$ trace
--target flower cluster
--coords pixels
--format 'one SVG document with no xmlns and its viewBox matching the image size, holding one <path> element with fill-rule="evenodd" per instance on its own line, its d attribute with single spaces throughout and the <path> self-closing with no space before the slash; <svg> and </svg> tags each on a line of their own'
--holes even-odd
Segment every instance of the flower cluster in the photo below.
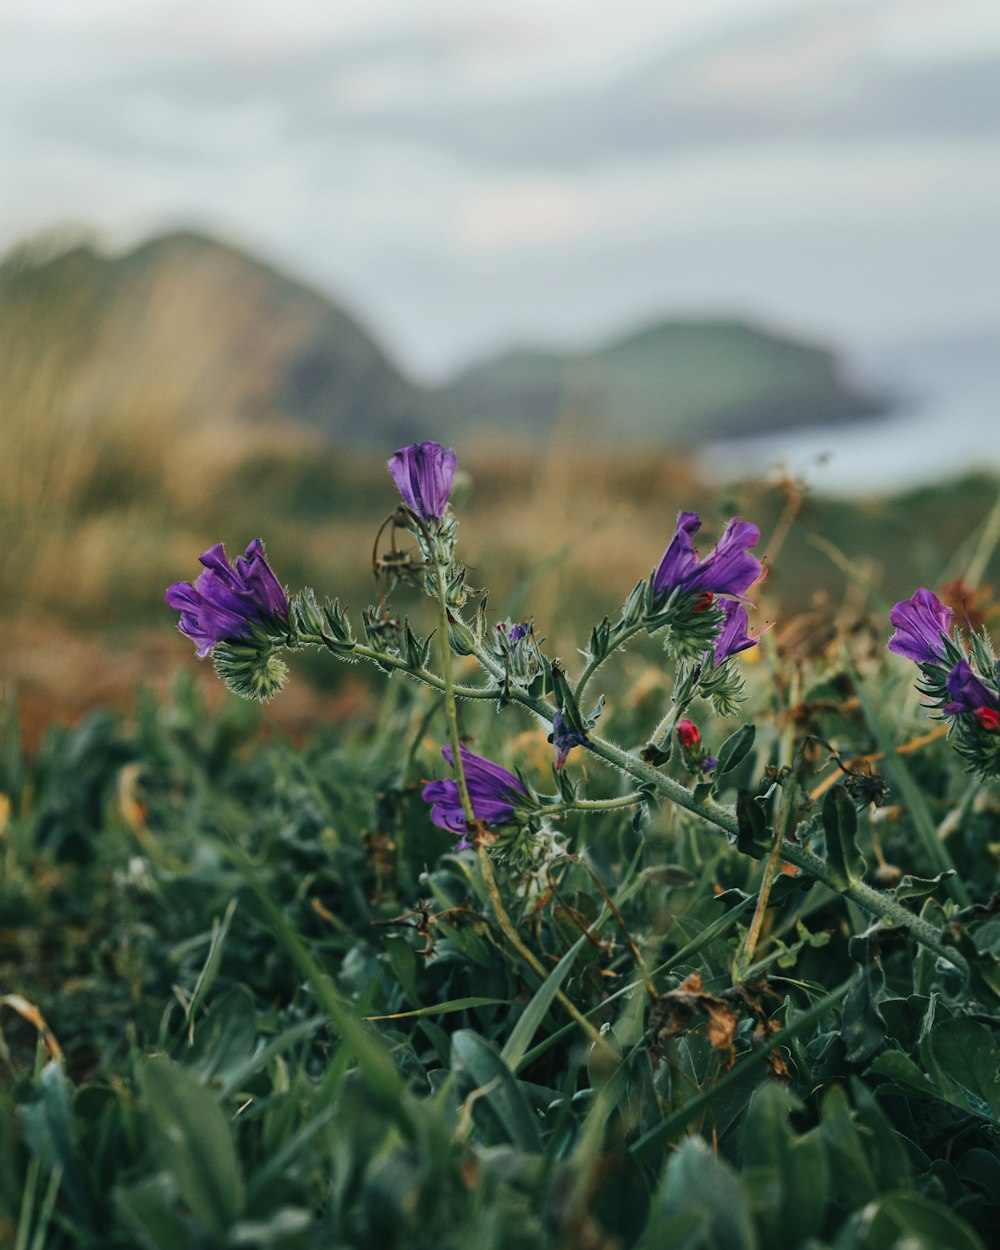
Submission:
<svg viewBox="0 0 1000 1250">
<path fill-rule="evenodd" d="M 896 603 L 890 613 L 890 621 L 896 628 L 887 645 L 890 651 L 916 663 L 922 675 L 917 688 L 928 698 L 930 706 L 949 720 L 956 748 L 971 768 L 985 778 L 1000 771 L 1000 672 L 986 631 L 969 636 L 967 655 L 962 638 L 954 626 L 954 614 L 930 589 L 921 588 L 909 599 Z"/>
<path fill-rule="evenodd" d="M 694 697 L 709 698 L 723 715 L 741 700 L 741 678 L 731 658 L 757 644 L 748 627 L 746 592 L 762 573 L 762 564 L 749 550 L 759 541 L 758 527 L 733 516 L 713 550 L 701 558 L 692 543 L 701 523 L 696 513 L 682 512 L 659 566 L 630 595 L 617 626 L 606 620 L 594 630 L 585 673 L 572 683 L 559 661 L 544 656 L 530 620 L 507 620 L 488 627 L 485 593 L 468 591 L 465 568 L 454 559 L 457 524 L 450 505 L 456 470 L 456 453 L 432 441 L 399 448 L 387 465 L 403 501 L 378 531 L 393 527 L 392 551 L 375 564 L 379 603 L 363 610 L 364 639 L 357 642 L 339 602 L 320 603 L 308 588 L 290 600 L 267 561 L 260 539 L 233 563 L 219 543 L 200 556 L 204 570 L 194 582 L 175 583 L 166 592 L 167 603 L 180 614 L 179 627 L 212 662 L 231 690 L 248 698 L 269 698 L 285 680 L 281 651 L 316 645 L 344 659 L 366 658 L 387 672 L 402 668 L 453 696 L 450 656 L 474 656 L 487 674 L 488 685 L 480 688 L 501 707 L 513 700 L 530 703 L 547 696 L 555 768 L 564 804 L 574 805 L 577 786 L 561 774 L 573 749 L 597 747 L 596 724 L 604 703 L 603 694 L 588 715 L 581 712 L 577 699 L 605 657 L 639 631 L 664 632 L 678 665 L 671 716 L 686 766 L 703 775 L 715 767 L 693 722 L 681 718 Z M 489 841 L 492 854 L 511 863 L 531 860 L 546 805 L 518 776 L 456 744 L 442 750 L 457 776 L 428 782 L 423 791 L 434 824 L 459 836 L 458 849 Z M 388 611 L 385 600 L 404 572 L 423 571 L 425 590 L 440 601 L 443 677 L 432 674 L 431 637 L 420 637 Z M 414 531 L 424 561 L 417 565 L 395 547 L 394 530 L 400 525 Z M 476 621 L 466 623 L 460 611 L 470 593 L 481 596 Z M 967 679 L 953 698 L 969 700 L 976 695 L 973 682 Z M 657 755 L 658 763 L 669 760 L 669 748 Z"/>
<path fill-rule="evenodd" d="M 692 540 L 702 524 L 694 512 L 680 512 L 674 535 L 648 584 L 647 628 L 657 630 L 667 626 L 665 646 L 677 659 L 700 660 L 704 667 L 718 668 L 739 651 L 752 647 L 758 641 L 747 632 L 746 593 L 762 574 L 762 563 L 748 550 L 760 540 L 758 527 L 737 517 L 731 518 L 716 546 L 705 557 L 700 559 Z"/>
</svg>

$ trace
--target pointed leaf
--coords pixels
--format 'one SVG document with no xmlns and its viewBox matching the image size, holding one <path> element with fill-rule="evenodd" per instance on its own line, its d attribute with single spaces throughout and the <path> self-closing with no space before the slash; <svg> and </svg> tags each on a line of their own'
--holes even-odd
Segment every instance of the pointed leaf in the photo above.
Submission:
<svg viewBox="0 0 1000 1250">
<path fill-rule="evenodd" d="M 756 730 L 754 725 L 748 724 L 742 726 L 725 740 L 720 747 L 717 754 L 718 762 L 716 769 L 716 777 L 720 777 L 733 770 L 744 760 L 751 750 L 754 743 Z"/>
<path fill-rule="evenodd" d="M 857 816 L 853 801 L 841 785 L 835 785 L 828 791 L 823 804 L 822 819 L 826 837 L 826 856 L 833 886 L 841 891 L 862 880 L 865 870 L 865 861 L 858 850 L 856 842 Z"/>
<path fill-rule="evenodd" d="M 675 1221 L 703 1211 L 707 1216 L 708 1238 L 691 1243 L 734 1250 L 756 1250 L 759 1245 L 749 1196 L 733 1168 L 722 1160 L 699 1137 L 690 1137 L 681 1146 L 670 1161 L 661 1191 L 654 1203 L 654 1213 L 647 1238 L 650 1244 L 673 1244 L 672 1230 Z M 670 1231 L 670 1239 L 657 1242 L 656 1233 L 662 1239 Z"/>
<path fill-rule="evenodd" d="M 489 1110 L 500 1132 L 499 1137 L 531 1153 L 541 1152 L 541 1144 L 537 1118 L 520 1086 L 494 1045 L 470 1030 L 458 1030 L 452 1038 L 453 1069 L 467 1097 L 472 1094 Z"/>
<path fill-rule="evenodd" d="M 153 1145 L 161 1165 L 173 1178 L 179 1197 L 205 1227 L 216 1234 L 223 1234 L 241 1213 L 244 1205 L 244 1190 L 229 1122 L 213 1095 L 190 1074 L 163 1055 L 146 1060 L 141 1069 L 140 1082 L 150 1122 Z"/>
</svg>

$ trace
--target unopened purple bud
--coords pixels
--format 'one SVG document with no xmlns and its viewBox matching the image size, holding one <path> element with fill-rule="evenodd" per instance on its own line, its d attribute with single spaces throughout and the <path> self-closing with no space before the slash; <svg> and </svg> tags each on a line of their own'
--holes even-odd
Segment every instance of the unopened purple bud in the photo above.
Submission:
<svg viewBox="0 0 1000 1250">
<path fill-rule="evenodd" d="M 445 513 L 453 486 L 456 463 L 456 453 L 434 442 L 423 442 L 398 450 L 388 462 L 390 472 L 405 503 L 416 516 L 424 522 L 439 521 Z"/>
<path fill-rule="evenodd" d="M 997 695 L 987 687 L 983 683 L 973 672 L 967 660 L 961 659 L 951 670 L 946 681 L 946 686 L 951 699 L 940 707 L 946 715 L 956 715 L 964 713 L 977 714 L 982 709 L 996 709 L 998 701 Z"/>
<path fill-rule="evenodd" d="M 556 769 L 561 770 L 565 764 L 570 750 L 579 745 L 585 745 L 589 742 L 586 733 L 580 730 L 574 730 L 564 719 L 561 712 L 557 710 L 552 723 L 552 739 L 554 751 Z"/>
<path fill-rule="evenodd" d="M 746 610 L 742 604 L 732 600 L 723 600 L 721 607 L 724 616 L 722 628 L 714 646 L 714 664 L 717 668 L 731 656 L 758 645 L 758 638 L 750 635 L 748 631 L 748 618 Z"/>
<path fill-rule="evenodd" d="M 953 613 L 929 589 L 921 588 L 908 600 L 897 603 L 890 611 L 889 620 L 897 628 L 887 644 L 890 651 L 919 664 L 935 664 L 944 659 L 946 645 L 952 625 Z"/>
</svg>

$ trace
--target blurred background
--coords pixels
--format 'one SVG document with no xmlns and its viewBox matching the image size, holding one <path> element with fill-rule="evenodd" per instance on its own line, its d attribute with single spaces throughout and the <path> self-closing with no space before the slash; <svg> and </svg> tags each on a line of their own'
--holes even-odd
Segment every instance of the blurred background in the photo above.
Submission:
<svg viewBox="0 0 1000 1250">
<path fill-rule="evenodd" d="M 72 719 L 97 701 L 126 702 L 137 680 L 159 687 L 192 658 L 161 598 L 167 583 L 196 576 L 198 552 L 223 539 L 233 555 L 260 534 L 281 580 L 342 597 L 358 612 L 371 597 L 370 544 L 396 498 L 384 462 L 399 444 L 432 437 L 458 450 L 463 551 L 499 609 L 530 616 L 567 653 L 659 559 L 679 508 L 700 510 L 709 542 L 733 510 L 760 522 L 772 564 L 760 620 L 835 612 L 848 598 L 879 611 L 920 584 L 995 577 L 1000 399 L 1000 12 L 995 0 L 619 0 L 505 0 L 501 3 L 118 0 L 5 0 L 0 16 L 0 679 L 30 741 L 51 718 Z M 306 663 L 269 715 L 284 729 L 350 713 L 365 695 L 330 664 Z"/>
</svg>

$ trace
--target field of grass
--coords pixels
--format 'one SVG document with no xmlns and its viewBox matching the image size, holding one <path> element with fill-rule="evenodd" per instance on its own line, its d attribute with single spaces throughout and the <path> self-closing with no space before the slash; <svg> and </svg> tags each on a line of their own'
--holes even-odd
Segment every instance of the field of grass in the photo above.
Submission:
<svg viewBox="0 0 1000 1250">
<path fill-rule="evenodd" d="M 488 1248 L 795 1250 L 986 1250 L 1000 1225 L 998 1048 L 1000 851 L 996 786 L 971 777 L 913 688 L 913 664 L 885 652 L 888 603 L 922 584 L 983 583 L 997 542 L 993 483 L 852 510 L 755 489 L 704 511 L 709 531 L 733 507 L 759 521 L 772 566 L 755 622 L 775 624 L 740 661 L 750 696 L 734 719 L 697 700 L 690 711 L 718 765 L 708 780 L 679 756 L 641 767 L 636 752 L 670 704 L 669 666 L 657 639 L 639 637 L 593 681 L 607 699 L 597 732 L 558 775 L 528 686 L 498 716 L 494 699 L 461 702 L 461 732 L 474 751 L 521 773 L 552 811 L 527 865 L 480 848 L 462 851 L 430 820 L 422 783 L 444 774 L 447 698 L 399 673 L 293 748 L 253 706 L 228 697 L 206 705 L 202 684 L 184 671 L 168 693 L 139 690 L 124 714 L 101 707 L 24 751 L 14 699 L 8 699 L 0 755 L 0 1243 L 20 1250 L 201 1247 Z M 656 563 L 694 483 L 672 464 L 593 465 L 553 456 L 541 464 L 483 463 L 454 494 L 471 584 L 499 587 L 490 609 L 530 618 L 575 679 L 592 626 Z M 308 580 L 335 594 L 340 560 L 363 595 L 373 534 L 395 500 L 381 465 L 339 498 L 340 518 L 269 513 L 241 532 L 266 490 L 234 489 L 203 542 L 175 517 L 164 581 L 193 574 L 196 551 L 223 536 L 234 550 L 260 529 L 282 581 Z M 421 636 L 434 631 L 434 607 L 414 589 L 393 601 Z M 51 586 L 39 584 L 38 613 L 59 611 Z M 995 600 L 982 592 L 971 607 L 995 621 Z M 473 681 L 473 661 L 455 657 L 459 683 Z M 333 657 L 317 655 L 294 685 Z"/>
<path fill-rule="evenodd" d="M 18 690 L 30 742 L 50 719 L 75 719 L 97 701 L 126 706 L 135 681 L 145 679 L 162 695 L 174 668 L 193 663 L 175 635 L 161 597 L 166 584 L 196 575 L 198 553 L 220 540 L 234 553 L 260 535 L 283 582 L 308 583 L 359 610 L 372 600 L 370 551 L 378 525 L 392 507 L 384 459 L 341 453 L 298 431 L 272 427 L 199 433 L 147 408 L 77 427 L 77 414 L 61 410 L 58 379 L 63 360 L 34 370 L 31 403 L 22 410 L 9 393 L 0 397 L 15 416 L 0 464 L 0 684 Z M 974 562 L 980 583 L 998 584 L 1000 565 L 991 547 L 981 562 L 975 556 L 978 528 L 995 504 L 997 483 L 987 477 L 945 483 L 890 499 L 852 502 L 817 499 L 778 479 L 720 492 L 700 483 L 684 455 L 632 453 L 615 458 L 575 445 L 568 431 L 542 453 L 480 442 L 461 455 L 462 543 L 473 578 L 488 568 L 492 603 L 497 610 L 532 616 L 557 654 L 571 654 L 579 643 L 571 622 L 607 613 L 660 557 L 679 509 L 697 507 L 711 533 L 734 511 L 759 519 L 771 571 L 760 598 L 760 619 L 782 622 L 816 610 L 825 618 L 864 608 L 882 611 L 916 585 L 948 581 Z M 335 713 L 323 700 L 343 697 L 343 673 L 305 659 L 299 666 L 298 701 L 275 713 L 286 730 Z M 307 683 L 320 699 L 304 697 Z"/>
</svg>

